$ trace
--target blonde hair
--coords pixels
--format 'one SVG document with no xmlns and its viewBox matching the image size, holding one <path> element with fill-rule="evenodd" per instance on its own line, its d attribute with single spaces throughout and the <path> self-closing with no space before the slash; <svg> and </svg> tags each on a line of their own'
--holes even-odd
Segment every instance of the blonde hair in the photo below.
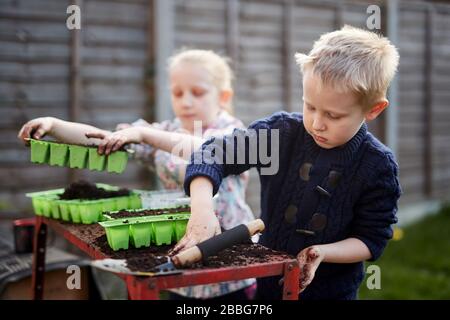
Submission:
<svg viewBox="0 0 450 320">
<path fill-rule="evenodd" d="M 190 49 L 181 49 L 181 50 L 168 59 L 168 65 L 169 73 L 178 63 L 195 63 L 201 65 L 212 76 L 214 84 L 219 91 L 219 92 L 225 90 L 232 91 L 232 81 L 234 77 L 233 73 L 229 64 L 229 59 L 218 54 L 210 50 Z M 231 101 L 224 106 L 224 110 L 230 114 L 234 113 Z"/>
<path fill-rule="evenodd" d="M 399 59 L 399 55 L 396 48 L 387 38 L 372 32 L 346 25 L 340 30 L 323 34 L 315 43 L 308 55 L 296 53 L 295 58 L 303 73 L 311 68 L 314 75 L 318 76 L 322 85 L 330 85 L 340 92 L 352 92 L 357 94 L 364 108 L 370 108 L 378 100 L 386 97 L 387 89 L 397 70 Z"/>
</svg>

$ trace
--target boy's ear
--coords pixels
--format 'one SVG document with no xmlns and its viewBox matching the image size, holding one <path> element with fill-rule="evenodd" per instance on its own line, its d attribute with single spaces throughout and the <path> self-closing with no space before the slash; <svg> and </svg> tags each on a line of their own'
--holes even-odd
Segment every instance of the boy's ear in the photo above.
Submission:
<svg viewBox="0 0 450 320">
<path fill-rule="evenodd" d="M 383 100 L 378 102 L 370 108 L 369 112 L 368 110 L 365 116 L 366 121 L 371 121 L 375 119 L 388 107 L 389 103 L 389 101 L 385 99 Z"/>
<path fill-rule="evenodd" d="M 219 98 L 222 105 L 227 105 L 231 100 L 234 94 L 232 90 L 223 90 L 220 92 L 220 96 Z"/>
</svg>

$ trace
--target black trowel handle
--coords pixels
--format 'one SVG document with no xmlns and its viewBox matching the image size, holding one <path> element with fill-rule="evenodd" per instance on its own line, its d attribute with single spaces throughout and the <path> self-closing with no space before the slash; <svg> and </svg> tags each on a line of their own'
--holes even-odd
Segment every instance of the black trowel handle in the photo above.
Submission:
<svg viewBox="0 0 450 320">
<path fill-rule="evenodd" d="M 255 234 L 263 231 L 265 227 L 264 223 L 261 219 L 257 219 L 250 222 L 246 225 L 242 224 L 211 238 L 200 243 L 195 246 L 181 252 L 171 258 L 172 262 L 177 266 L 187 266 L 217 253 L 224 249 L 243 242 L 251 238 Z"/>
</svg>

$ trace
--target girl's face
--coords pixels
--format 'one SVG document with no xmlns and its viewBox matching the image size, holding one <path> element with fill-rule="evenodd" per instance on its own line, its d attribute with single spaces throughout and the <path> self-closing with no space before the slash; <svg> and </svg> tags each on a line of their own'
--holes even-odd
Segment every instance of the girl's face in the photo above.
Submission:
<svg viewBox="0 0 450 320">
<path fill-rule="evenodd" d="M 170 73 L 171 95 L 172 105 L 175 116 L 179 118 L 182 124 L 182 127 L 192 133 L 194 130 L 194 121 L 201 121 L 202 127 L 206 127 L 215 120 L 220 110 L 221 100 L 220 93 L 218 89 L 214 84 L 213 78 L 207 70 L 200 65 L 192 63 L 186 63 L 180 62 L 171 69 Z"/>
</svg>

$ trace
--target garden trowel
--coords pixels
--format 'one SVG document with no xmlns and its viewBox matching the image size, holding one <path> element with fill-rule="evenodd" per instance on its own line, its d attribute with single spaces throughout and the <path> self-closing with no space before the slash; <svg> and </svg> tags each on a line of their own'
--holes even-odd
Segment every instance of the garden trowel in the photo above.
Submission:
<svg viewBox="0 0 450 320">
<path fill-rule="evenodd" d="M 128 274 L 142 276 L 158 276 L 182 273 L 183 270 L 177 268 L 189 266 L 201 260 L 206 260 L 208 257 L 216 254 L 222 250 L 248 240 L 254 235 L 263 231 L 265 227 L 262 219 L 257 219 L 246 224 L 242 224 L 235 227 L 200 243 L 195 246 L 185 250 L 172 257 L 167 257 L 167 262 L 153 268 L 152 272 L 131 271 L 127 266 L 126 260 L 110 259 L 97 260 L 92 262 L 92 266 L 111 272 Z"/>
</svg>

